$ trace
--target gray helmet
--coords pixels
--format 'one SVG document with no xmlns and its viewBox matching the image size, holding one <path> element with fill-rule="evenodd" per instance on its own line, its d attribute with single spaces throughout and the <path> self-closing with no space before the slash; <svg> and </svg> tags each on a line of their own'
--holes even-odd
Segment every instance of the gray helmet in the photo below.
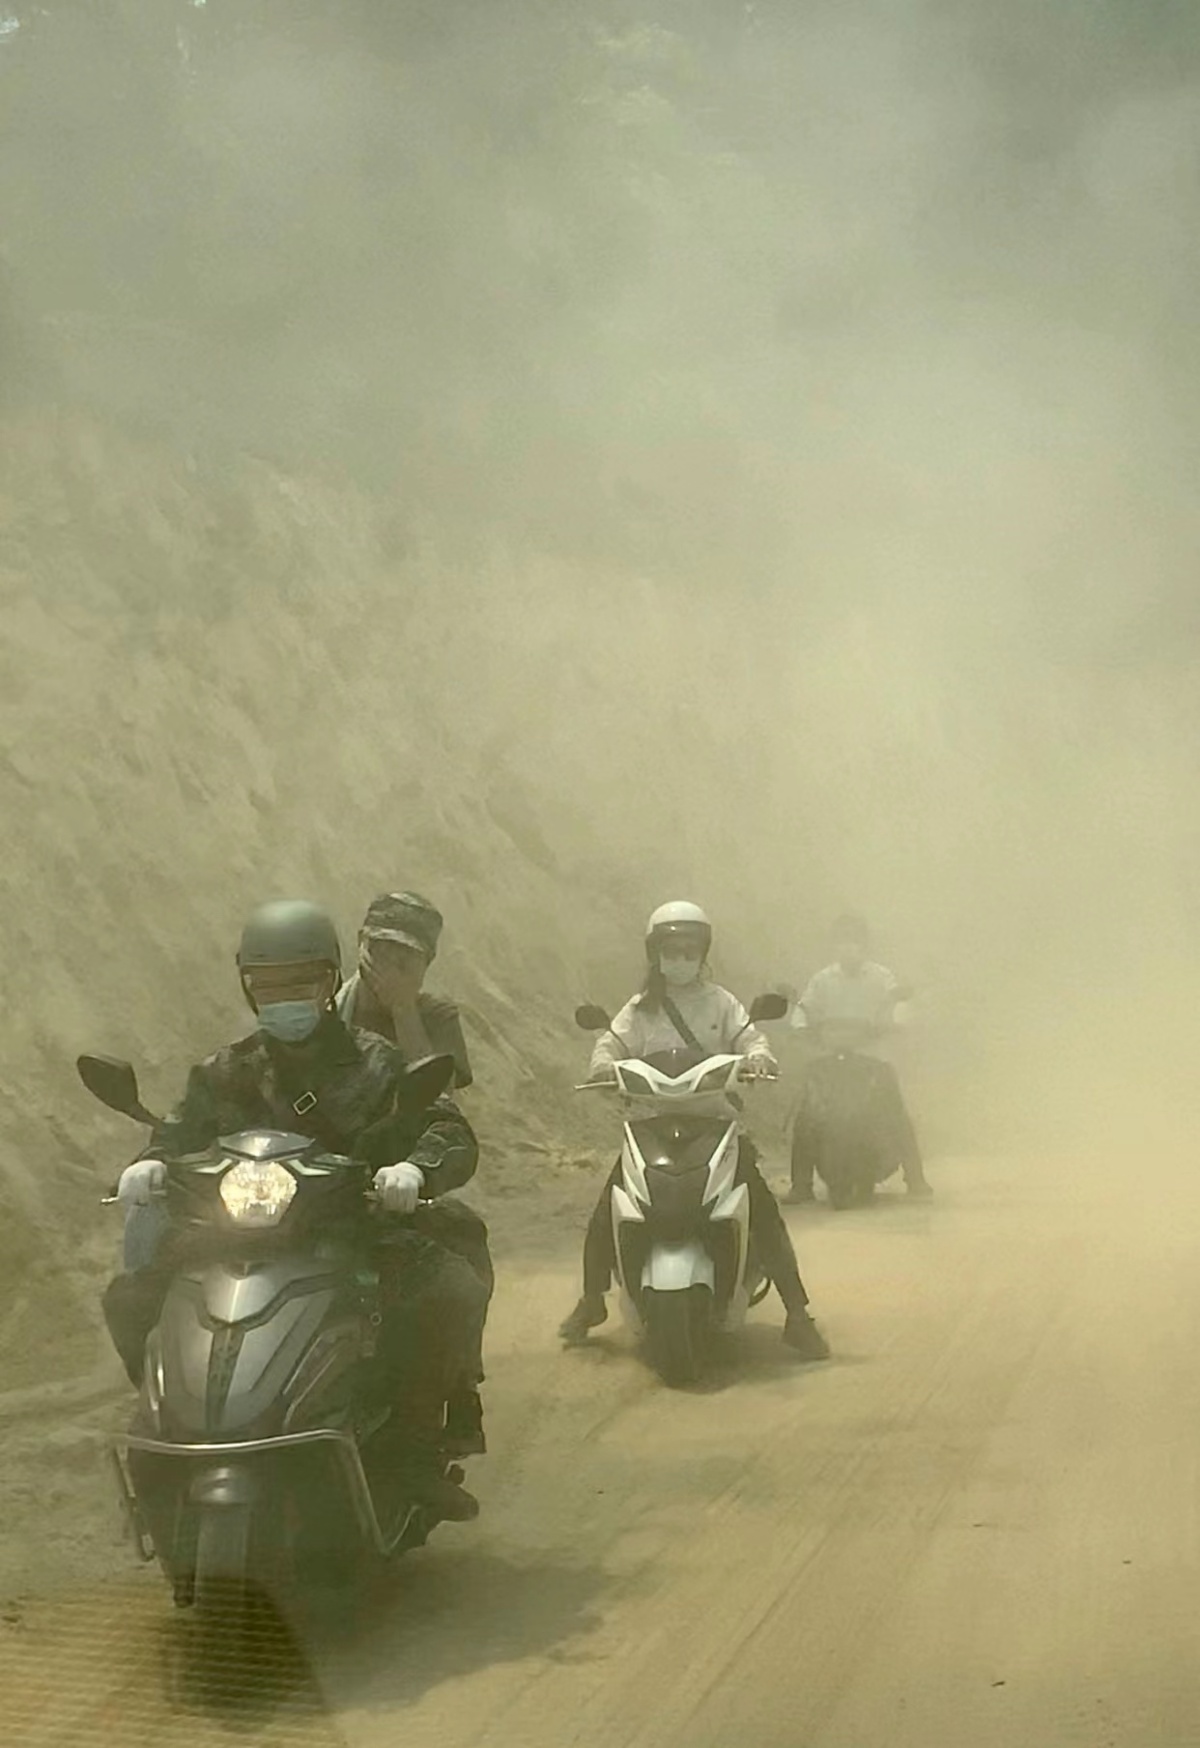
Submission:
<svg viewBox="0 0 1200 1748">
<path fill-rule="evenodd" d="M 286 899 L 267 902 L 257 907 L 244 926 L 237 955 L 237 964 L 242 971 L 254 966 L 299 963 L 329 964 L 341 976 L 342 964 L 340 945 L 333 920 L 323 908 L 306 900 Z"/>
</svg>

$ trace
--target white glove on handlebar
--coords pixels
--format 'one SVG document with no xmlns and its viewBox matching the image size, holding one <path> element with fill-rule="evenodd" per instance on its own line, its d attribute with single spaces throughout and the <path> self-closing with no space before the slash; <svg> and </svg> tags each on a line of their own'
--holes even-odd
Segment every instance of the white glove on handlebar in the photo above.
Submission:
<svg viewBox="0 0 1200 1748">
<path fill-rule="evenodd" d="M 410 1162 L 400 1162 L 379 1169 L 374 1176 L 373 1184 L 382 1205 L 387 1212 L 405 1215 L 414 1213 L 425 1181 L 424 1171 Z"/>
<path fill-rule="evenodd" d="M 124 1169 L 119 1180 L 117 1195 L 117 1200 L 122 1207 L 128 1209 L 149 1204 L 156 1193 L 162 1190 L 165 1180 L 166 1169 L 163 1161 L 147 1158 L 135 1162 Z"/>
<path fill-rule="evenodd" d="M 774 1078 L 778 1072 L 778 1066 L 773 1058 L 761 1055 L 752 1055 L 745 1058 L 741 1071 L 742 1078 L 749 1079 L 759 1079 Z"/>
</svg>

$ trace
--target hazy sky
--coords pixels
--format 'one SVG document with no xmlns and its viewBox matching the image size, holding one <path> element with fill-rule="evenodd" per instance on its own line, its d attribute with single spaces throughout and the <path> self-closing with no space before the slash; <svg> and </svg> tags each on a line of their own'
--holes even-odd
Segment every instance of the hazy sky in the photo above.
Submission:
<svg viewBox="0 0 1200 1748">
<path fill-rule="evenodd" d="M 0 219 L 8 297 L 6 383 L 16 419 L 75 410 L 148 444 L 176 482 L 196 551 L 150 530 L 138 565 L 120 559 L 148 497 L 127 482 L 110 548 L 81 533 L 73 555 L 176 611 L 219 602 L 261 629 L 290 570 L 353 581 L 328 635 L 348 639 L 340 720 L 377 660 L 370 627 L 395 612 L 395 589 L 437 589 L 443 615 L 415 683 L 503 758 L 512 793 L 640 906 L 654 878 L 678 878 L 720 907 L 735 961 L 788 976 L 813 958 L 828 910 L 854 902 L 878 917 L 889 949 L 1041 1058 L 1060 1032 L 1086 1038 L 1085 1067 L 1137 1029 L 1176 1040 L 1196 950 L 1196 476 L 1200 342 L 1193 307 L 1200 257 L 1200 18 L 1193 4 L 977 4 L 513 5 L 121 4 L 27 8 L 8 0 L 20 27 L 0 37 Z M 245 453 L 348 496 L 321 526 L 297 485 L 286 540 L 245 483 Z M 253 729 L 279 757 L 307 700 L 299 675 L 292 715 L 263 714 Z"/>
</svg>

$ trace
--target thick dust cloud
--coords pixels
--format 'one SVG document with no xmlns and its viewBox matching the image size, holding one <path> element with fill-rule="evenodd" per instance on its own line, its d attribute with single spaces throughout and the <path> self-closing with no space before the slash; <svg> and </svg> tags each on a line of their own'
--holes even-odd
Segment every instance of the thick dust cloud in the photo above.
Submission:
<svg viewBox="0 0 1200 1748">
<path fill-rule="evenodd" d="M 587 1135 L 566 1094 L 579 1056 L 568 1014 L 584 993 L 616 1002 L 637 976 L 640 919 L 661 896 L 688 891 L 717 916 L 720 973 L 743 990 L 813 969 L 829 913 L 851 903 L 876 919 L 883 952 L 922 985 L 924 1095 L 938 1136 L 953 1147 L 1171 1126 L 1186 1074 L 1196 950 L 1197 519 L 1200 29 L 1192 6 L 657 5 L 434 5 L 9 1 L 0 33 L 3 402 L 0 579 L 6 1088 L 0 1108 L 17 1279 L 31 1221 L 47 1235 L 89 1207 L 112 1127 L 74 1091 L 69 1063 L 83 1046 L 128 1051 L 166 1098 L 183 1062 L 240 1023 L 229 958 L 241 911 L 263 894 L 302 889 L 333 904 L 347 933 L 374 888 L 401 880 L 432 890 L 450 918 L 443 982 L 464 1000 L 482 1060 L 480 1116 L 496 1146 L 556 1158 Z"/>
</svg>

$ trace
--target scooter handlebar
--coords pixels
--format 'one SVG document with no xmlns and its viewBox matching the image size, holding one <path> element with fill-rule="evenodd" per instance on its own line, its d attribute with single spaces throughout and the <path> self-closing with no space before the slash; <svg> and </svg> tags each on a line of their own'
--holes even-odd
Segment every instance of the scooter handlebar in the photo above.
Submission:
<svg viewBox="0 0 1200 1748">
<path fill-rule="evenodd" d="M 620 1092 L 620 1087 L 615 1080 L 604 1079 L 574 1084 L 573 1091 L 597 1091 Z M 765 1074 L 739 1071 L 738 1080 L 743 1084 L 758 1082 L 763 1083 L 776 1083 L 780 1078 L 779 1073 Z"/>
</svg>

